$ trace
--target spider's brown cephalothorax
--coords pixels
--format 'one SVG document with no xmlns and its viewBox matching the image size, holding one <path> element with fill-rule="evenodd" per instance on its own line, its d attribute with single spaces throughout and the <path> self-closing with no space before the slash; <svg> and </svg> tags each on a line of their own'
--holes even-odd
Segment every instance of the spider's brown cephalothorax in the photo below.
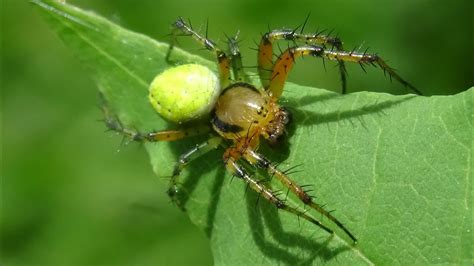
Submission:
<svg viewBox="0 0 474 266">
<path fill-rule="evenodd" d="M 331 60 L 338 63 L 343 90 L 346 86 L 346 75 L 345 62 L 359 63 L 362 68 L 366 65 L 377 65 L 385 72 L 418 94 L 417 89 L 403 79 L 378 56 L 365 53 L 343 51 L 341 39 L 325 35 L 320 32 L 307 34 L 303 33 L 304 24 L 299 33 L 295 29 L 291 30 L 283 29 L 270 31 L 262 36 L 258 49 L 258 71 L 262 87 L 252 85 L 243 69 L 237 39 L 228 36 L 229 56 L 207 37 L 199 34 L 180 18 L 173 25 L 173 37 L 181 35 L 190 36 L 215 55 L 218 67 L 219 84 L 208 82 L 206 77 L 195 79 L 205 82 L 190 82 L 184 84 L 175 80 L 177 76 L 201 75 L 208 70 L 197 71 L 197 67 L 182 67 L 173 71 L 169 81 L 167 76 L 161 76 L 157 85 L 152 85 L 150 99 L 159 112 L 168 111 L 164 117 L 178 123 L 186 119 L 196 117 L 207 117 L 210 113 L 210 120 L 202 124 L 177 129 L 146 133 L 140 133 L 124 127 L 118 120 L 111 117 L 109 111 L 104 107 L 107 125 L 112 129 L 120 132 L 137 141 L 173 141 L 200 134 L 211 134 L 207 140 L 181 155 L 174 168 L 171 179 L 168 194 L 177 205 L 185 209 L 177 197 L 179 191 L 178 180 L 183 169 L 193 160 L 210 151 L 221 147 L 226 148 L 222 158 L 228 172 L 244 181 L 249 187 L 277 208 L 302 218 L 318 226 L 327 232 L 333 234 L 334 230 L 301 209 L 291 206 L 266 184 L 248 173 L 241 163 L 245 162 L 256 168 L 266 171 L 268 175 L 274 177 L 305 205 L 318 212 L 338 227 L 354 243 L 358 242 L 356 237 L 337 219 L 321 205 L 315 202 L 305 189 L 289 177 L 286 172 L 279 170 L 277 166 L 258 152 L 259 142 L 265 140 L 271 144 L 276 144 L 286 133 L 286 127 L 291 119 L 289 111 L 278 104 L 288 76 L 297 58 L 307 56 Z M 208 99 L 198 95 L 203 84 L 213 87 L 206 90 L 216 101 L 208 101 L 207 106 L 193 106 L 193 99 Z M 279 40 L 285 40 L 296 45 L 286 49 L 277 57 L 273 57 L 273 43 Z M 175 104 L 181 94 L 186 94 L 186 103 L 181 105 Z M 168 59 L 174 46 L 172 41 L 166 59 Z M 171 94 L 161 91 L 170 90 Z"/>
<path fill-rule="evenodd" d="M 245 136 L 251 134 L 256 137 L 258 142 L 258 136 L 261 136 L 273 143 L 284 134 L 285 126 L 289 121 L 289 116 L 287 111 L 279 106 L 277 102 L 264 91 L 260 91 L 253 86 L 247 83 L 236 83 L 226 88 L 218 99 L 213 113 L 212 124 L 215 131 L 225 138 L 231 140 L 236 140 L 236 135 Z"/>
</svg>

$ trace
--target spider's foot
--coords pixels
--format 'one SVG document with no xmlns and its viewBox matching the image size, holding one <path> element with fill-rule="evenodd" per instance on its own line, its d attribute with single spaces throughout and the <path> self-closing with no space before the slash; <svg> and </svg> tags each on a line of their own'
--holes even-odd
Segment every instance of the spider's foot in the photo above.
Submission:
<svg viewBox="0 0 474 266">
<path fill-rule="evenodd" d="M 104 120 L 106 126 L 108 130 L 113 131 L 120 133 L 124 132 L 123 131 L 123 127 L 121 123 L 117 117 L 107 116 L 106 116 Z"/>
<path fill-rule="evenodd" d="M 184 205 L 179 198 L 179 189 L 177 185 L 172 185 L 167 191 L 167 193 L 173 203 L 174 204 L 179 207 L 182 211 L 186 211 Z"/>
<path fill-rule="evenodd" d="M 107 128 L 107 130 L 112 131 L 123 134 L 128 134 L 130 130 L 125 129 L 122 123 L 118 117 L 114 114 L 112 113 L 104 99 L 103 98 L 100 107 L 102 110 L 104 117 L 104 119 L 102 120 L 105 124 Z M 101 97 L 103 97 L 101 93 Z"/>
</svg>

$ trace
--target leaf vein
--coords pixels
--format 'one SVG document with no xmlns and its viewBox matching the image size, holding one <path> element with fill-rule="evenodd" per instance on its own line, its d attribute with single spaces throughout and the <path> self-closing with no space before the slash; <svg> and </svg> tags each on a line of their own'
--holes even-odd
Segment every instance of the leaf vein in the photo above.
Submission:
<svg viewBox="0 0 474 266">
<path fill-rule="evenodd" d="M 77 36 L 94 49 L 100 54 L 104 56 L 108 60 L 109 60 L 131 77 L 137 81 L 140 85 L 144 87 L 148 90 L 149 84 L 142 79 L 138 76 L 132 71 L 119 61 L 113 57 L 108 53 L 95 44 L 94 42 L 82 34 L 78 31 L 70 24 L 66 23 L 62 20 L 57 19 L 59 23 L 63 25 L 71 30 L 77 34 Z M 87 24 L 81 23 L 79 20 L 73 19 L 67 14 L 51 6 L 46 6 L 39 4 L 44 8 L 54 13 L 63 17 L 68 21 L 70 21 L 78 25 L 84 26 L 90 28 L 92 27 Z"/>
</svg>

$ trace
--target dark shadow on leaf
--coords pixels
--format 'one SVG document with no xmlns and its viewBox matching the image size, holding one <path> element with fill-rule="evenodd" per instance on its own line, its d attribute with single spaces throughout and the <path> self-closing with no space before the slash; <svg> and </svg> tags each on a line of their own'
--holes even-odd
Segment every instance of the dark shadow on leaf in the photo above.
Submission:
<svg viewBox="0 0 474 266">
<path fill-rule="evenodd" d="M 225 169 L 223 166 L 219 167 L 218 165 L 218 170 L 214 178 L 214 181 L 211 192 L 211 198 L 209 204 L 206 222 L 206 227 L 203 229 L 210 240 L 213 232 L 215 218 L 217 207 L 224 182 L 225 178 Z"/>
<path fill-rule="evenodd" d="M 48 230 L 48 225 L 52 224 L 50 209 L 44 207 L 33 213 L 29 213 L 30 216 L 26 219 L 15 225 L 4 223 L 1 230 L 2 236 L 2 243 L 6 243 L 1 247 L 2 256 L 9 257 L 19 257 L 24 254 L 24 249 L 32 245 L 38 237 L 39 239 L 45 230 Z"/>
<path fill-rule="evenodd" d="M 349 249 L 349 247 L 344 247 L 333 250 L 328 248 L 328 243 L 333 239 L 328 234 L 328 239 L 322 242 L 311 239 L 311 236 L 305 236 L 301 234 L 286 232 L 279 217 L 277 208 L 261 199 L 256 207 L 257 196 L 256 193 L 246 193 L 246 200 L 252 237 L 262 253 L 268 257 L 273 258 L 284 264 L 291 265 L 312 265 L 315 259 L 320 259 L 323 261 L 328 261 L 334 258 L 339 253 Z"/>
<path fill-rule="evenodd" d="M 180 190 L 176 196 L 182 207 L 186 208 L 186 204 L 197 186 L 201 178 L 209 175 L 209 172 L 217 167 L 221 166 L 219 152 L 215 151 L 212 151 L 204 155 L 189 163 L 181 174 L 179 181 L 179 188 Z M 186 152 L 205 140 L 205 137 L 198 137 L 187 140 L 168 143 L 169 144 L 174 154 L 175 161 L 177 162 L 180 155 Z M 203 164 L 202 162 L 207 162 L 207 164 Z M 208 162 L 216 162 L 210 164 Z"/>
<path fill-rule="evenodd" d="M 280 163 L 283 162 L 289 157 L 291 150 L 290 144 L 288 143 L 289 137 L 292 135 L 288 135 L 279 143 L 277 145 L 273 146 L 270 145 L 264 141 L 261 142 L 259 147 L 258 152 L 259 153 L 263 155 L 272 162 Z"/>
<path fill-rule="evenodd" d="M 348 250 L 349 247 L 341 247 L 333 249 L 328 249 L 328 244 L 333 239 L 329 234 L 327 239 L 323 241 L 319 241 L 309 236 L 297 233 L 287 232 L 279 217 L 278 211 L 275 207 L 262 199 L 258 205 L 255 204 L 257 200 L 257 194 L 250 190 L 246 195 L 247 208 L 252 237 L 256 244 L 260 249 L 263 254 L 284 264 L 293 265 L 313 265 L 315 260 L 328 261 L 334 258 L 341 252 Z M 213 178 L 211 192 L 211 196 L 207 210 L 206 224 L 204 230 L 207 236 L 211 238 L 213 232 L 217 208 L 222 188 L 226 179 L 224 177 L 226 172 L 220 160 L 222 149 L 218 150 L 205 155 L 190 163 L 187 167 L 187 175 L 183 175 L 182 179 L 181 190 L 178 196 L 181 203 L 185 206 L 195 189 L 198 185 L 201 178 L 210 174 L 208 173 L 217 167 L 218 169 Z M 192 139 L 181 142 L 169 143 L 176 158 L 182 153 L 186 151 L 202 140 L 202 139 Z M 278 161 L 283 161 L 285 156 L 278 153 L 269 153 L 269 157 Z M 202 161 L 215 162 L 204 167 Z M 265 147 L 267 151 L 272 149 Z M 302 219 L 302 223 L 307 222 Z"/>
<path fill-rule="evenodd" d="M 284 99 L 281 103 L 283 106 L 288 107 L 302 107 L 316 103 L 327 101 L 336 98 L 341 97 L 341 95 L 333 92 L 327 91 L 323 91 L 325 92 L 318 92 L 318 94 L 312 95 L 306 95 L 302 97 L 289 97 Z M 307 88 L 310 89 L 312 88 Z"/>
<path fill-rule="evenodd" d="M 388 100 L 381 102 L 377 102 L 373 104 L 367 105 L 361 107 L 356 109 L 338 110 L 326 113 L 320 113 L 312 111 L 298 109 L 294 109 L 293 112 L 303 126 L 310 125 L 314 125 L 327 123 L 360 117 L 369 114 L 384 114 L 384 109 L 385 110 L 409 100 L 415 99 L 417 96 L 408 96 L 403 98 L 398 98 L 395 100 Z"/>
</svg>

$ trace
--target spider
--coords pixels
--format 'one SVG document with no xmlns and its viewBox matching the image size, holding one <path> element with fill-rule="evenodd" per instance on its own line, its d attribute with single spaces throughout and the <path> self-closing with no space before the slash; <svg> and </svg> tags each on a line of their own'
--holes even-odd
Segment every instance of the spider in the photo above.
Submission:
<svg viewBox="0 0 474 266">
<path fill-rule="evenodd" d="M 190 36 L 215 55 L 218 63 L 218 77 L 209 69 L 200 65 L 190 64 L 173 67 L 158 75 L 150 86 L 149 100 L 157 112 L 168 120 L 182 125 L 180 129 L 142 133 L 125 127 L 104 108 L 106 123 L 109 128 L 127 136 L 136 141 L 146 142 L 173 141 L 201 134 L 210 134 L 210 138 L 181 155 L 174 168 L 167 193 L 175 203 L 180 204 L 177 195 L 179 191 L 178 180 L 183 169 L 191 162 L 204 154 L 221 146 L 225 148 L 222 158 L 228 172 L 245 182 L 247 186 L 278 208 L 302 218 L 318 226 L 330 234 L 335 233 L 332 229 L 301 210 L 288 204 L 270 189 L 269 185 L 248 172 L 248 165 L 265 171 L 269 176 L 274 177 L 303 203 L 321 214 L 332 222 L 350 238 L 353 243 L 357 243 L 357 238 L 336 218 L 319 204 L 299 185 L 267 158 L 258 152 L 260 141 L 266 141 L 274 145 L 280 142 L 286 133 L 285 129 L 291 121 L 290 112 L 278 103 L 289 73 L 298 57 L 311 56 L 338 62 L 344 93 L 346 85 L 345 62 L 355 62 L 363 66 L 367 64 L 377 65 L 390 75 L 406 86 L 419 93 L 417 89 L 403 79 L 377 55 L 343 51 L 341 39 L 320 33 L 308 34 L 303 33 L 304 23 L 301 31 L 284 29 L 269 31 L 262 36 L 258 49 L 258 72 L 262 86 L 258 88 L 249 82 L 243 68 L 236 37 L 228 37 L 229 55 L 218 47 L 215 42 L 207 38 L 207 27 L 205 36 L 201 35 L 182 19 L 178 18 L 172 25 L 173 40 L 179 35 Z M 296 45 L 285 50 L 274 60 L 273 43 L 279 40 L 292 41 Z M 172 42 L 166 56 L 167 61 L 174 46 Z M 208 119 L 198 125 L 187 122 Z"/>
</svg>

